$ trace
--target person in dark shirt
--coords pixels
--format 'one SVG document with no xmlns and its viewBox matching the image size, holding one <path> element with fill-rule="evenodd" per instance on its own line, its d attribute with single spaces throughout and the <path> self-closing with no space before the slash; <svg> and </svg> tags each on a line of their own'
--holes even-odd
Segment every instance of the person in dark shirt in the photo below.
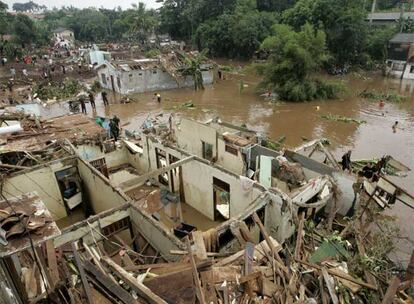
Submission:
<svg viewBox="0 0 414 304">
<path fill-rule="evenodd" d="M 89 96 L 89 100 L 92 108 L 94 110 L 96 109 L 95 100 L 94 96 L 92 92 L 90 92 L 88 96 Z"/>
<path fill-rule="evenodd" d="M 107 93 L 104 91 L 101 92 L 102 98 L 102 100 L 104 104 L 104 106 L 108 106 L 109 104 L 107 96 Z"/>
<path fill-rule="evenodd" d="M 341 160 L 342 168 L 344 171 L 347 170 L 351 171 L 351 155 L 352 151 L 350 150 L 342 156 L 342 162 Z"/>
</svg>

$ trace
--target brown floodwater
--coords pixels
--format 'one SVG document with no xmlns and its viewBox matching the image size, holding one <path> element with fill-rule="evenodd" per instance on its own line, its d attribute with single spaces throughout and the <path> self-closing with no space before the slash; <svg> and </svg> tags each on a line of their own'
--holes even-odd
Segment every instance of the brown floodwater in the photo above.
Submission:
<svg viewBox="0 0 414 304">
<path fill-rule="evenodd" d="M 414 82 L 385 78 L 380 75 L 364 75 L 355 74 L 344 77 L 331 77 L 335 80 L 343 82 L 347 89 L 340 100 L 314 101 L 306 103 L 285 103 L 275 104 L 265 101 L 255 90 L 259 80 L 256 76 L 235 73 L 226 75 L 226 80 L 218 81 L 201 91 L 195 91 L 189 88 L 165 91 L 160 92 L 163 101 L 159 104 L 154 98 L 154 93 L 136 94 L 132 96 L 134 102 L 121 105 L 119 95 L 108 93 L 111 105 L 105 109 L 102 105 L 101 100 L 97 97 L 97 116 L 119 116 L 122 124 L 128 124 L 125 128 L 131 130 L 140 126 L 149 113 L 176 112 L 200 120 L 204 120 L 218 116 L 223 120 L 238 125 L 245 124 L 249 128 L 264 134 L 275 140 L 286 135 L 286 146 L 293 147 L 302 143 L 304 138 L 310 139 L 324 137 L 330 139 L 332 152 L 339 158 L 347 150 L 352 149 L 354 159 L 380 157 L 388 153 L 414 170 Z M 399 216 L 396 224 L 400 227 L 402 237 L 398 245 L 404 254 L 401 260 L 407 261 L 413 248 L 414 226 L 409 224 L 414 218 L 414 211 L 400 204 L 396 205 L 386 213 Z M 407 100 L 400 103 L 387 103 L 381 109 L 379 103 L 363 99 L 357 95 L 364 89 L 372 89 L 385 92 L 391 90 L 407 96 Z M 366 121 L 364 124 L 349 123 L 327 120 L 320 116 L 328 114 L 340 115 Z M 414 194 L 414 174 L 412 170 L 406 177 L 392 179 L 410 192 Z M 399 121 L 400 128 L 394 134 L 391 127 L 395 121 Z M 192 102 L 195 107 L 190 109 L 181 106 L 187 102 Z M 60 105 L 51 110 L 46 110 L 51 114 L 61 110 L 55 108 L 67 105 Z"/>
<path fill-rule="evenodd" d="M 258 131 L 276 140 L 282 136 L 286 136 L 286 146 L 293 147 L 302 143 L 304 138 L 309 139 L 323 137 L 330 139 L 332 152 L 339 158 L 347 150 L 352 149 L 354 159 L 380 157 L 387 154 L 393 156 L 414 170 L 414 81 L 403 81 L 385 78 L 380 75 L 363 76 L 355 74 L 344 77 L 332 77 L 338 81 L 342 81 L 348 89 L 341 99 L 326 101 L 316 101 L 305 103 L 289 103 L 273 104 L 264 100 L 256 91 L 256 86 L 260 80 L 256 77 L 237 74 L 227 74 L 225 80 L 216 82 L 202 91 L 195 91 L 190 88 L 165 91 L 160 92 L 162 99 L 161 104 L 156 101 L 153 93 L 136 94 L 131 97 L 136 101 L 128 104 L 119 104 L 119 96 L 111 95 L 112 104 L 105 110 L 100 104 L 97 111 L 98 115 L 111 116 L 115 114 L 121 118 L 122 124 L 129 123 L 125 128 L 133 129 L 141 125 L 149 113 L 176 112 L 200 120 L 204 120 L 218 116 L 223 120 L 237 125 L 246 124 L 248 128 Z M 414 218 L 414 210 L 398 203 L 386 213 L 398 216 L 396 224 L 401 230 L 401 237 L 398 241 L 399 253 L 394 259 L 406 265 L 414 245 L 414 225 L 409 224 Z M 378 103 L 358 97 L 358 93 L 365 89 L 373 89 L 384 92 L 392 90 L 407 96 L 407 101 L 400 103 L 386 103 L 382 109 Z M 364 124 L 349 123 L 327 120 L 321 117 L 325 114 L 340 115 L 366 121 Z M 414 174 L 412 170 L 406 177 L 393 178 L 397 183 L 414 194 Z M 394 134 L 391 127 L 395 121 L 399 121 L 400 128 Z M 186 102 L 192 102 L 195 107 L 190 109 L 181 106 Z M 241 91 L 241 85 L 245 86 Z"/>
</svg>

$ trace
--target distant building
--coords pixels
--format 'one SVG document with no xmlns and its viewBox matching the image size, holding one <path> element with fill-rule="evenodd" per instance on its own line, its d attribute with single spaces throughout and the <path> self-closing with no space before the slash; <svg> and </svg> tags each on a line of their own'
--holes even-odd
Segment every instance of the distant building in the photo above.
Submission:
<svg viewBox="0 0 414 304">
<path fill-rule="evenodd" d="M 110 61 L 111 59 L 111 53 L 107 51 L 103 51 L 99 49 L 99 48 L 95 43 L 91 48 L 85 49 L 79 49 L 81 56 L 82 56 L 86 59 L 87 63 L 91 64 L 94 66 L 99 66 L 105 63 L 105 61 Z"/>
<path fill-rule="evenodd" d="M 372 13 L 368 14 L 366 20 L 370 22 L 374 25 L 388 25 L 395 24 L 401 17 L 401 12 L 379 12 L 375 13 Z M 402 16 L 403 19 L 410 19 L 414 20 L 414 12 L 404 12 Z"/>
<path fill-rule="evenodd" d="M 53 31 L 53 37 L 54 37 L 56 41 L 68 41 L 73 43 L 75 40 L 74 34 L 73 30 L 67 28 L 59 27 L 54 30 Z"/>
<path fill-rule="evenodd" d="M 409 79 L 414 79 L 414 34 L 406 33 L 399 33 L 394 36 L 389 42 L 388 48 L 387 69 L 387 74 L 395 77 Z"/>
<path fill-rule="evenodd" d="M 153 91 L 172 89 L 183 87 L 189 87 L 194 86 L 194 81 L 192 76 L 180 76 L 180 64 L 174 66 L 161 59 L 137 59 L 139 60 L 119 61 L 106 62 L 97 67 L 98 77 L 102 87 L 122 94 L 139 93 Z M 201 69 L 204 84 L 211 84 L 213 81 L 213 70 L 211 64 L 202 64 Z"/>
</svg>

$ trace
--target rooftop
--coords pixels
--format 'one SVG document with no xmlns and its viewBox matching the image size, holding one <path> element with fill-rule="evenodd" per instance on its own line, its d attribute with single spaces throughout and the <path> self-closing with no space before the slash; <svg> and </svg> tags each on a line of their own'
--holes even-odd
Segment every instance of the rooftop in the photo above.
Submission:
<svg viewBox="0 0 414 304">
<path fill-rule="evenodd" d="M 414 34 L 410 33 L 398 33 L 388 42 L 393 43 L 414 43 Z"/>
</svg>

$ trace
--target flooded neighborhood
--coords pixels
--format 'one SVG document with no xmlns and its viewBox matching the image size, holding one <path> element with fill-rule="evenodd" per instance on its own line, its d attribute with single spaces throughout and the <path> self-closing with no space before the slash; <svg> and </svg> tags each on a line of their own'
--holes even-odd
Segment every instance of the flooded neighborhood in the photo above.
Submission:
<svg viewBox="0 0 414 304">
<path fill-rule="evenodd" d="M 382 303 L 414 303 L 414 131 L 414 1 L 279 0 L 265 1 L 233 0 L 225 3 L 166 0 L 119 4 L 72 0 L 64 5 L 47 0 L 23 3 L 0 0 L 0 304 L 47 303 L 67 304 L 84 303 L 199 303 L 203 304 L 264 303 Z"/>
</svg>

